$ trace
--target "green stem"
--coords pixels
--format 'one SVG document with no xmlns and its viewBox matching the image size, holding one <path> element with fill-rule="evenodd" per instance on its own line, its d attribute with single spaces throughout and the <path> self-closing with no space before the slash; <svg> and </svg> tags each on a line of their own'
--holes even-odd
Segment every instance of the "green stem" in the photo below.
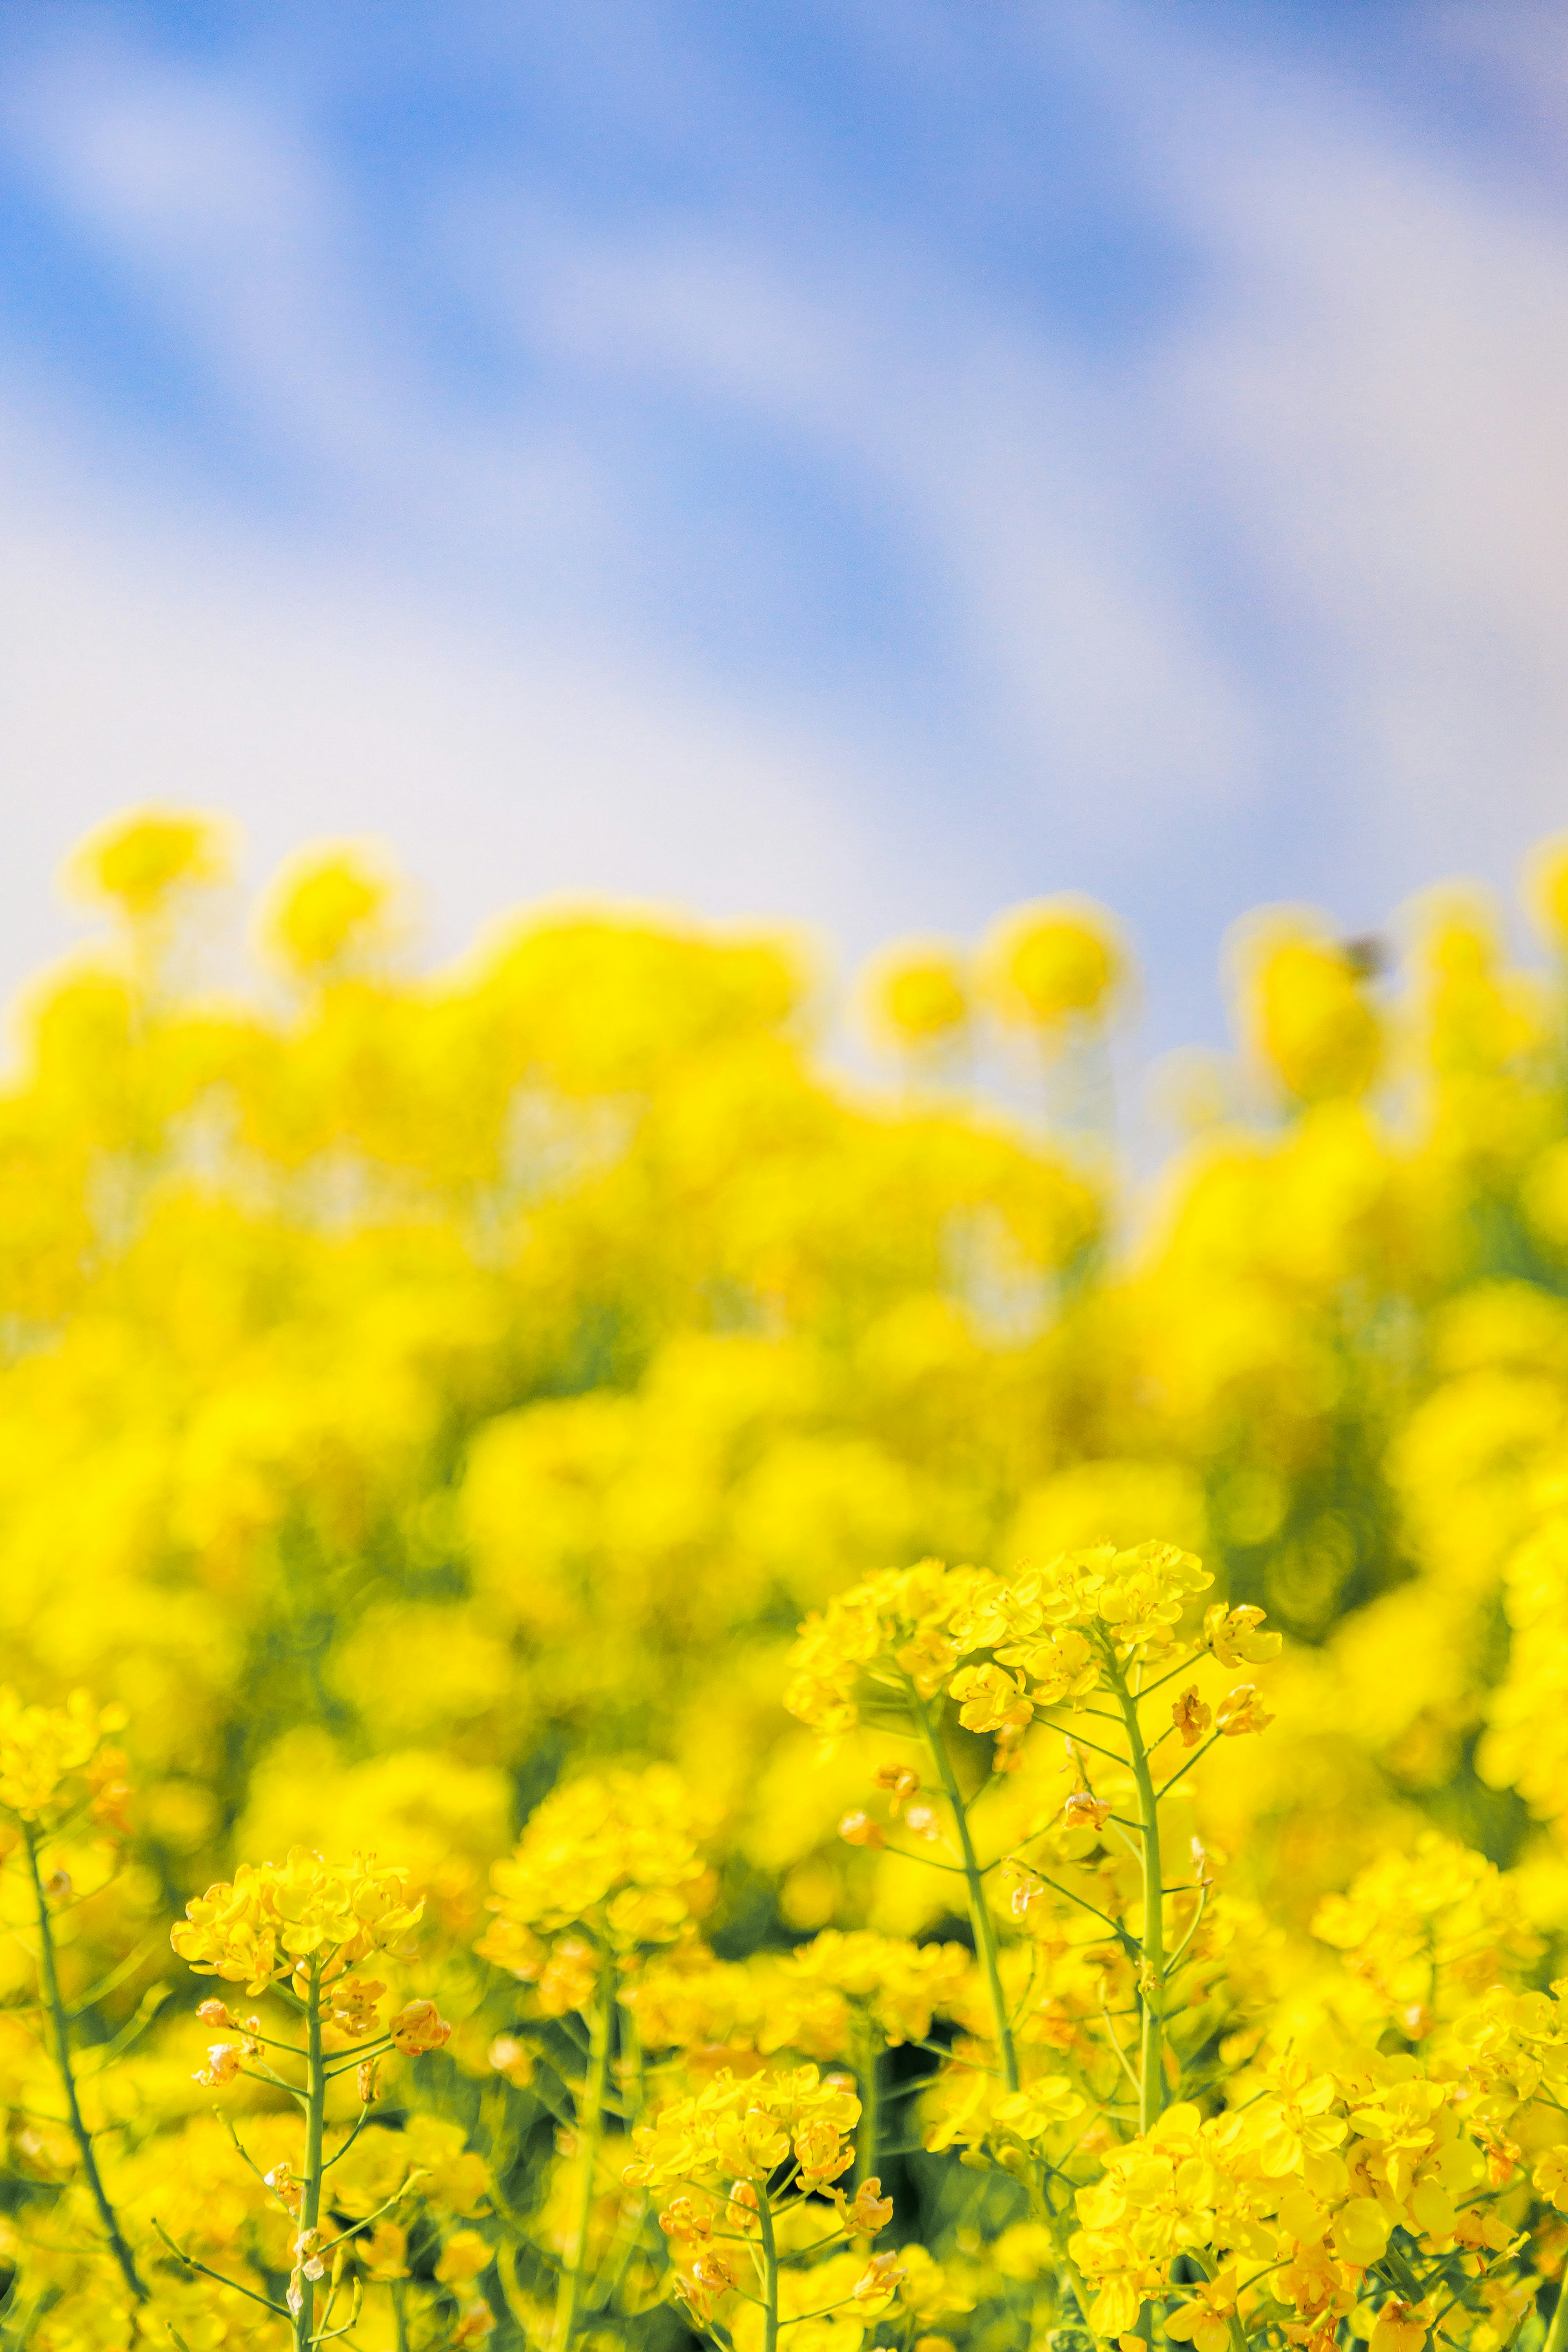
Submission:
<svg viewBox="0 0 1568 2352">
<path fill-rule="evenodd" d="M 933 1722 L 929 1706 L 910 1685 L 910 1702 L 954 1817 L 967 1885 L 972 1924 L 977 1950 L 984 1972 L 1005 2083 L 1010 2092 L 1019 2089 L 1019 2071 L 1013 2032 L 1001 1979 L 995 1928 L 986 1898 L 984 1880 L 970 1833 L 967 1812 L 946 1748 Z"/>
<path fill-rule="evenodd" d="M 1163 1890 L 1157 1798 L 1148 1753 L 1142 1735 L 1137 1698 L 1129 1689 L 1125 1672 L 1111 1654 L 1110 1675 L 1122 1712 L 1130 1749 L 1130 1759 L 1138 1791 L 1142 1849 L 1143 1914 L 1142 1980 L 1142 2021 L 1140 2067 L 1140 2129 L 1146 2133 L 1153 2126 L 1165 2105 L 1163 2014 L 1165 1975 L 1163 1908 Z"/>
<path fill-rule="evenodd" d="M 327 2072 L 323 2060 L 319 1960 L 311 1960 L 307 1996 L 307 2041 L 306 2140 L 300 2230 L 302 2235 L 318 2230 L 323 2174 L 322 2153 Z M 314 2325 L 315 2282 L 303 2275 L 302 2264 L 299 2279 L 300 2307 L 295 2317 L 294 2338 L 296 2352 L 305 2352 L 310 2342 Z"/>
<path fill-rule="evenodd" d="M 882 2037 L 874 2021 L 866 2015 L 857 2020 L 857 2053 L 862 2111 L 856 2137 L 856 2158 L 852 2180 L 858 2189 L 865 2179 L 878 2176 L 878 2153 L 880 2132 L 880 2084 Z"/>
<path fill-rule="evenodd" d="M 1542 2352 L 1564 2352 L 1564 2346 L 1568 2341 L 1568 2277 L 1564 2277 L 1542 2348 Z"/>
<path fill-rule="evenodd" d="M 37 1825 L 23 1822 L 22 1830 L 34 1891 L 40 1945 L 40 1983 L 53 2028 L 56 2061 L 68 2106 L 70 2126 L 104 2230 L 128 2288 L 138 2302 L 148 2301 L 148 2291 L 141 2279 L 102 2183 L 92 2144 L 81 2114 L 70 2053 L 68 2019 L 59 1985 L 52 1926 L 38 1862 Z"/>
<path fill-rule="evenodd" d="M 613 1963 L 606 1958 L 603 1964 L 590 2015 L 589 2073 L 584 2100 L 578 2109 L 576 2124 L 577 2152 L 583 2169 L 569 2266 L 563 2274 L 558 2298 L 554 2352 L 568 2352 L 576 2329 L 585 2277 L 603 2113 L 608 2093 L 614 1976 Z"/>
<path fill-rule="evenodd" d="M 764 2324 L 762 2352 L 776 2352 L 779 2326 L 779 2263 L 767 2183 L 763 2182 L 758 2200 L 758 2215 L 763 2263 Z"/>
</svg>

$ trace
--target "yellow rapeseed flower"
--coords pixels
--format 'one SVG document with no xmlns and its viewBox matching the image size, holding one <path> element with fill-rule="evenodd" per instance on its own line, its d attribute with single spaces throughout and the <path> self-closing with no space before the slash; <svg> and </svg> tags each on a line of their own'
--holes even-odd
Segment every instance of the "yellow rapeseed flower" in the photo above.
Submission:
<svg viewBox="0 0 1568 2352">
<path fill-rule="evenodd" d="M 195 1972 L 242 1984 L 252 1996 L 292 1974 L 303 1979 L 312 1968 L 328 1979 L 377 1950 L 405 1956 L 424 1907 L 423 1897 L 412 1897 L 405 1874 L 358 1857 L 347 1864 L 334 1864 L 317 1853 L 296 1846 L 283 1864 L 240 1864 L 233 1882 L 216 1884 L 186 1906 L 186 1919 L 174 1927 L 170 1942 Z"/>
</svg>

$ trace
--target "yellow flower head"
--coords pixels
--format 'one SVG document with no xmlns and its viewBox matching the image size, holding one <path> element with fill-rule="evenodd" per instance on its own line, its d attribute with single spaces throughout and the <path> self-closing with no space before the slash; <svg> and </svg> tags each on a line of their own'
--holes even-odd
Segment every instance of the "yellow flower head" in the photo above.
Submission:
<svg viewBox="0 0 1568 2352">
<path fill-rule="evenodd" d="M 1162 1657 L 1173 1646 L 1173 1633 L 1192 1595 L 1212 1584 L 1213 1577 L 1194 1556 L 1173 1545 L 1151 1541 L 1125 1550 L 1108 1543 L 1062 1554 L 1042 1568 L 1020 1570 L 1008 1584 L 994 1583 L 952 1626 L 953 1639 L 966 1649 L 991 1649 L 1002 1665 L 1017 1669 L 1037 1686 L 1037 1704 L 1054 1706 L 1084 1695 L 1101 1679 L 1094 1643 L 1111 1648 L 1119 1660 Z"/>
<path fill-rule="evenodd" d="M 1539 845 L 1526 863 L 1526 897 L 1542 929 L 1558 951 L 1568 951 L 1568 835 L 1559 835 Z"/>
<path fill-rule="evenodd" d="M 1104 1010 L 1124 978 L 1125 960 L 1110 915 L 1087 899 L 1059 898 L 1027 903 L 1001 917 L 988 934 L 982 951 L 982 972 L 987 994 L 1001 1019 L 1046 1033 L 1059 1030 L 1069 1019 L 1093 1016 Z"/>
<path fill-rule="evenodd" d="M 133 919 L 157 915 L 177 891 L 224 879 L 229 862 L 228 829 L 220 820 L 203 814 L 145 807 L 112 818 L 86 836 L 67 863 L 64 881 L 74 896 L 115 908 Z"/>
<path fill-rule="evenodd" d="M 1205 1611 L 1203 1644 L 1223 1666 L 1235 1670 L 1245 1664 L 1260 1664 L 1279 1655 L 1283 1639 L 1277 1632 L 1261 1632 L 1265 1611 L 1251 1605 L 1227 1609 L 1222 1602 Z"/>
<path fill-rule="evenodd" d="M 0 1808 L 27 1823 L 55 1824 L 85 1801 L 98 1818 L 122 1795 L 123 1756 L 105 1744 L 107 1737 L 123 1727 L 125 1717 L 120 1706 L 98 1707 L 87 1692 L 74 1692 L 61 1708 L 26 1705 L 9 1686 L 0 1689 Z"/>
<path fill-rule="evenodd" d="M 966 1948 L 954 1944 L 918 1944 L 863 1929 L 846 1931 L 829 1929 L 793 1952 L 781 1964 L 785 1983 L 798 1987 L 807 2000 L 813 1988 L 832 1987 L 869 2013 L 889 2047 L 929 2035 L 933 2012 L 949 2016 L 967 1989 L 974 1963 Z M 779 2041 L 801 2046 L 787 1995 L 775 2008 L 774 2031 Z"/>
<path fill-rule="evenodd" d="M 695 2095 L 667 2105 L 650 2125 L 639 2126 L 633 2133 L 634 2161 L 624 2169 L 627 2186 L 656 2188 L 691 2181 L 715 2191 L 738 2180 L 763 2184 L 794 2149 L 804 2181 L 817 2187 L 836 2178 L 854 2158 L 847 2140 L 860 2115 L 860 2101 L 842 2077 L 822 2078 L 814 2065 L 785 2074 L 737 2079 L 725 2069 Z"/>
<path fill-rule="evenodd" d="M 1269 926 L 1252 944 L 1243 1009 L 1256 1051 L 1286 1092 L 1301 1102 L 1363 1094 L 1378 1075 L 1384 1055 L 1382 1024 L 1363 993 L 1368 972 L 1354 952 L 1329 938 L 1316 936 L 1303 919 L 1284 919 Z"/>
<path fill-rule="evenodd" d="M 994 1580 L 970 1568 L 952 1570 L 930 1559 L 908 1570 L 879 1571 L 832 1598 L 824 1612 L 808 1617 L 799 1629 L 784 1704 L 801 1719 L 828 1732 L 847 1730 L 858 1721 L 861 1687 L 868 1679 L 900 1685 L 906 1677 L 925 1698 L 943 1687 L 964 1653 L 950 1631 L 955 1619 L 972 1611 L 978 1595 Z"/>
<path fill-rule="evenodd" d="M 969 990 L 962 952 L 942 941 L 910 941 L 898 944 L 885 950 L 868 965 L 862 983 L 867 1016 L 874 1033 L 900 1048 L 917 1050 L 935 1045 L 963 1031 L 970 1013 Z"/>
<path fill-rule="evenodd" d="M 240 1864 L 233 1883 L 219 1883 L 187 1905 L 187 1917 L 172 1930 L 172 1945 L 195 1971 L 245 1984 L 250 1995 L 293 1973 L 304 1978 L 312 1967 L 326 1979 L 379 1950 L 403 1954 L 424 1909 L 423 1899 L 411 1900 L 406 1878 L 401 1871 L 377 1868 L 366 1858 L 334 1864 L 317 1853 L 296 1846 L 284 1864 Z"/>
<path fill-rule="evenodd" d="M 275 884 L 262 912 L 261 929 L 266 944 L 289 970 L 300 975 L 327 974 L 385 939 L 396 887 L 366 847 L 353 844 L 307 852 L 289 865 Z"/>
<path fill-rule="evenodd" d="M 671 1941 L 706 1902 L 710 1887 L 700 1844 L 700 1811 L 677 1772 L 657 1765 L 640 1772 L 624 1769 L 584 1777 L 546 1798 L 531 1818 L 513 1855 L 492 1869 L 494 1924 L 475 1949 L 523 1979 L 539 1974 L 543 1958 L 535 1938 L 580 1922 L 592 1927 L 616 1950 Z"/>
<path fill-rule="evenodd" d="M 1381 2309 L 1370 2340 L 1370 2352 L 1420 2352 L 1427 2335 L 1427 2325 L 1418 2307 L 1391 2299 Z"/>
<path fill-rule="evenodd" d="M 963 1727 L 1016 1742 L 1039 1708 L 1075 1704 L 1101 1685 L 1107 1659 L 1152 1661 L 1170 1654 L 1188 1599 L 1214 1580 L 1196 1558 L 1174 1546 L 1151 1541 L 1127 1550 L 1108 1543 L 1058 1557 L 1043 1569 L 1021 1570 L 1009 1583 L 969 1567 L 952 1570 L 934 1559 L 866 1578 L 800 1626 L 784 1705 L 802 1719 L 833 1734 L 856 1726 L 867 1691 L 912 1689 L 925 1701 L 945 1691 L 959 1702 Z M 986 1663 L 971 1665 L 963 1661 L 984 1651 L 994 1654 Z"/>
</svg>

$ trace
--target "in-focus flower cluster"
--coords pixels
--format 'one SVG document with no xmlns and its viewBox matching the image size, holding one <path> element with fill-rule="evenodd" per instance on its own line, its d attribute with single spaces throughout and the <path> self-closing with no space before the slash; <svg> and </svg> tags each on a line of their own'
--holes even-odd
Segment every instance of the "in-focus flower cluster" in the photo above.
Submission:
<svg viewBox="0 0 1568 2352">
<path fill-rule="evenodd" d="M 670 2103 L 632 2134 L 633 2159 L 624 2173 L 628 2186 L 658 2189 L 683 2182 L 715 2188 L 735 2183 L 764 2184 L 786 2161 L 793 2161 L 801 2190 L 826 2188 L 854 2161 L 847 2137 L 860 2115 L 860 2101 L 846 2077 L 822 2074 L 814 2065 L 778 2074 L 739 2077 L 723 2069 L 697 2095 Z"/>
<path fill-rule="evenodd" d="M 1194 1597 L 1215 1581 L 1197 1558 L 1175 1546 L 1153 1541 L 1123 1550 L 1109 1543 L 1058 1556 L 1042 1568 L 1021 1570 L 1009 1580 L 928 1560 L 906 1571 L 884 1571 L 852 1587 L 802 1626 L 784 1702 L 795 1715 L 831 1735 L 845 1732 L 907 1688 L 926 1703 L 945 1691 L 957 1704 L 964 1728 L 997 1737 L 999 1769 L 1007 1769 L 1037 1712 L 1077 1708 L 1131 1666 L 1155 1667 L 1182 1654 L 1207 1654 L 1227 1667 L 1273 1657 L 1281 1637 L 1258 1631 L 1264 1612 L 1255 1607 L 1209 1609 L 1201 1633 L 1184 1639 L 1178 1630 Z M 1258 1729 L 1266 1722 L 1249 1684 L 1223 1697 L 1212 1719 L 1229 1735 Z"/>
<path fill-rule="evenodd" d="M 173 1928 L 170 1942 L 195 1972 L 242 1984 L 252 1996 L 284 1978 L 303 1988 L 313 1975 L 325 1983 L 376 1951 L 408 1958 L 412 1935 L 423 1914 L 423 1898 L 412 1896 L 405 1874 L 359 1857 L 339 1864 L 298 1846 L 283 1864 L 241 1864 L 233 1882 L 216 1884 L 186 1906 L 186 1918 Z"/>
<path fill-rule="evenodd" d="M 1385 2058 L 1370 2052 L 1342 2071 L 1315 2072 L 1299 2058 L 1279 2063 L 1265 2091 L 1235 2111 L 1206 2119 L 1194 2104 L 1171 2105 L 1149 2133 L 1107 2152 L 1102 2179 L 1079 2191 L 1072 2255 L 1097 2290 L 1089 2324 L 1103 2336 L 1133 2330 L 1142 2303 L 1175 2294 L 1191 2301 L 1200 2352 L 1213 2352 L 1203 2327 L 1238 2310 L 1248 2322 L 1273 2315 L 1326 2343 L 1362 2299 L 1367 2269 L 1384 2259 L 1397 2231 L 1417 2270 L 1450 2254 L 1462 2279 L 1479 2278 L 1518 2235 L 1478 2194 L 1489 2185 L 1488 2140 L 1468 2123 L 1458 2085 L 1431 2078 L 1413 2056 Z M 1222 2290 L 1217 2296 L 1183 2289 L 1180 2264 L 1194 2256 Z M 1435 2313 L 1422 2310 L 1415 2325 L 1423 2336 Z"/>
</svg>

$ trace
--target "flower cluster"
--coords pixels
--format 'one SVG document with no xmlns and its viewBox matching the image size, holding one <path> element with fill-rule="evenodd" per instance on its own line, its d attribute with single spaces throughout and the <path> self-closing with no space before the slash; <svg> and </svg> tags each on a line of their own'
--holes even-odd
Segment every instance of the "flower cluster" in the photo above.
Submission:
<svg viewBox="0 0 1568 2352">
<path fill-rule="evenodd" d="M 542 1979 L 551 1969 L 552 1957 L 542 1938 L 581 1922 L 616 1950 L 673 1940 L 710 1899 L 711 1881 L 699 1844 L 702 1823 L 686 1785 L 669 1768 L 655 1767 L 638 1773 L 623 1770 L 584 1777 L 552 1795 L 536 1810 L 513 1855 L 492 1868 L 494 1922 L 475 1948 L 522 1980 Z M 567 1939 L 554 1948 L 555 1970 L 591 1976 L 595 1966 L 591 1949 L 578 1939 Z M 576 2000 L 563 2000 L 556 2006 L 580 2006 Z"/>
<path fill-rule="evenodd" d="M 946 1692 L 957 1705 L 963 1728 L 997 1737 L 999 1766 L 1007 1769 L 1037 1713 L 1078 1708 L 1129 1667 L 1158 1667 L 1179 1654 L 1206 1655 L 1229 1667 L 1277 1656 L 1281 1637 L 1259 1631 L 1264 1612 L 1254 1606 L 1210 1608 L 1201 1635 L 1179 1631 L 1193 1597 L 1215 1581 L 1197 1558 L 1173 1545 L 1150 1541 L 1125 1550 L 1109 1543 L 1062 1555 L 1006 1580 L 929 1560 L 908 1571 L 883 1573 L 851 1588 L 802 1626 L 784 1702 L 800 1718 L 833 1735 L 849 1730 L 880 1695 L 911 1690 L 923 1704 Z M 1212 1723 L 1232 1737 L 1266 1726 L 1253 1685 L 1241 1685 L 1208 1710 L 1192 1691 L 1178 1701 L 1177 1723 L 1189 1743 Z M 843 1832 L 852 1843 L 879 1842 L 858 1816 Z"/>
<path fill-rule="evenodd" d="M 215 1885 L 186 1906 L 186 1917 L 170 1932 L 173 1947 L 195 1972 L 243 1985 L 253 1997 L 282 1978 L 303 1987 L 314 1977 L 326 1983 L 376 1951 L 409 1957 L 412 1933 L 423 1915 L 423 1897 L 412 1897 L 405 1873 L 378 1868 L 367 1858 L 335 1864 L 318 1853 L 296 1846 L 283 1864 L 241 1864 L 233 1881 Z"/>
<path fill-rule="evenodd" d="M 1142 2303 L 1177 2293 L 1180 2263 L 1195 2256 L 1210 2275 L 1210 2289 L 1191 2294 L 1192 2324 L 1175 2331 L 1211 2352 L 1212 2321 L 1279 2307 L 1324 2343 L 1361 2300 L 1366 2271 L 1383 2259 L 1396 2231 L 1412 2250 L 1416 2269 L 1453 2254 L 1463 2275 L 1478 2276 L 1516 2241 L 1510 2227 L 1475 2199 L 1487 2181 L 1487 2144 L 1468 2128 L 1454 2084 L 1430 2078 L 1414 2059 L 1367 2054 L 1343 2071 L 1312 2072 L 1303 2060 L 1279 2062 L 1264 2093 L 1235 2112 L 1207 2120 L 1189 2103 L 1168 2107 L 1150 2132 L 1108 2153 L 1102 2179 L 1079 2192 L 1072 2255 L 1097 2289 L 1089 2323 L 1101 2335 L 1121 2336 L 1133 2329 Z M 1434 2314 L 1423 2310 L 1415 2325 L 1422 2336 Z"/>
<path fill-rule="evenodd" d="M 73 1692 L 62 1707 L 26 1705 L 13 1688 L 0 1688 L 0 1808 L 24 1822 L 46 1827 L 81 1809 L 94 1820 L 122 1827 L 125 1757 L 107 1742 L 126 1725 L 125 1709 L 117 1706 L 100 1707 L 84 1690 Z"/>
</svg>

